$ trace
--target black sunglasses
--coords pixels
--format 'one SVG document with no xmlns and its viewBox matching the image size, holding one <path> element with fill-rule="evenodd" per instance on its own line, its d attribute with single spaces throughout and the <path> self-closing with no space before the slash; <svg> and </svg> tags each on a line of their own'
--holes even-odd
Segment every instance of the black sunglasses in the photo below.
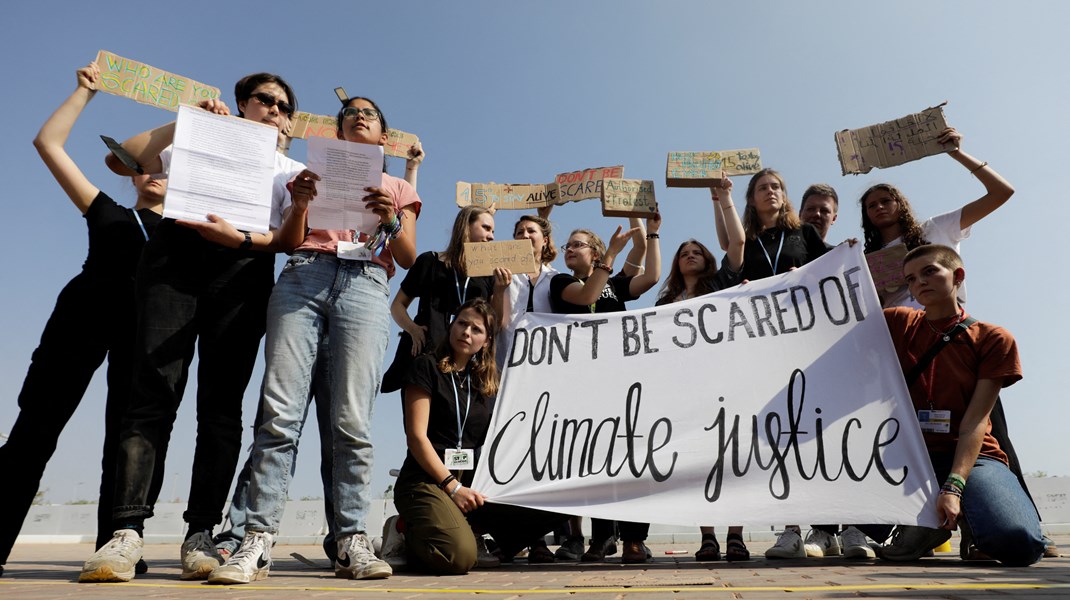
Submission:
<svg viewBox="0 0 1070 600">
<path fill-rule="evenodd" d="M 280 112 L 284 113 L 288 116 L 292 116 L 294 112 L 293 106 L 287 102 L 278 99 L 273 95 L 263 92 L 257 92 L 250 95 L 263 105 L 267 107 L 277 106 Z"/>
</svg>

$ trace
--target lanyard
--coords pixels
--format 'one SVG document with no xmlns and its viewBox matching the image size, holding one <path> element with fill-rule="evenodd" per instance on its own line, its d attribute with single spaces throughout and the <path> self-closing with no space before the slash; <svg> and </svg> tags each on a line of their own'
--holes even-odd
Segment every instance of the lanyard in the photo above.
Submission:
<svg viewBox="0 0 1070 600">
<path fill-rule="evenodd" d="M 467 294 L 467 288 L 469 284 L 471 278 L 467 277 L 464 285 L 463 294 L 459 279 L 459 278 L 456 272 L 454 272 L 456 291 L 459 302 L 458 307 L 464 304 L 466 300 Z"/>
<path fill-rule="evenodd" d="M 463 430 L 470 412 L 470 390 L 471 392 L 470 376 L 466 370 L 465 382 L 467 383 L 466 390 L 466 409 L 463 423 L 460 414 L 459 400 L 457 390 L 456 372 L 451 374 L 452 389 L 455 401 L 455 409 L 458 433 L 457 449 L 462 449 L 462 442 Z"/>
<path fill-rule="evenodd" d="M 526 306 L 526 312 L 534 312 L 533 298 L 534 300 L 535 287 L 529 276 L 528 279 L 529 294 Z"/>
<path fill-rule="evenodd" d="M 141 229 L 145 239 L 147 241 L 149 240 L 149 236 L 147 232 L 146 228 L 136 208 L 135 210 L 134 208 L 133 213 Z"/>
<path fill-rule="evenodd" d="M 764 242 L 759 239 L 758 241 L 768 262 L 772 269 L 772 274 L 777 275 L 777 269 L 785 235 L 785 233 L 782 229 L 775 260 L 771 259 L 767 250 L 766 250 Z"/>
</svg>

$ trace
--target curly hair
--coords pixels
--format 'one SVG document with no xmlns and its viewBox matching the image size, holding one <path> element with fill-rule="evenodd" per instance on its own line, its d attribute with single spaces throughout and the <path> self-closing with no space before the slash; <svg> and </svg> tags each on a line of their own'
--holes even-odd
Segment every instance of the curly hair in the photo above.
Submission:
<svg viewBox="0 0 1070 600">
<path fill-rule="evenodd" d="M 742 218 L 747 240 L 756 240 L 763 228 L 761 220 L 757 210 L 753 204 L 757 183 L 763 176 L 770 175 L 776 178 L 781 187 L 783 201 L 777 216 L 776 226 L 781 229 L 788 230 L 793 230 L 801 228 L 801 222 L 789 199 L 786 184 L 780 174 L 772 168 L 766 168 L 753 175 L 748 184 L 746 195 L 746 207 Z"/>
<path fill-rule="evenodd" d="M 698 277 L 695 291 L 695 295 L 703 295 L 717 291 L 714 285 L 714 277 L 717 272 L 717 262 L 709 249 L 702 243 L 694 239 L 688 239 L 680 245 L 674 255 L 669 275 L 658 296 L 658 300 L 676 301 L 686 290 L 686 285 L 682 274 L 679 268 L 679 257 L 688 245 L 696 245 L 707 264 Z"/>
<path fill-rule="evenodd" d="M 872 186 L 865 191 L 859 201 L 861 209 L 861 218 L 864 235 L 864 253 L 870 253 L 881 249 L 885 246 L 880 230 L 873 224 L 868 215 L 866 208 L 866 200 L 869 195 L 878 191 L 885 191 L 897 202 L 898 210 L 898 223 L 902 240 L 909 251 L 917 247 L 929 243 L 924 237 L 923 232 L 905 195 L 897 188 L 891 184 L 881 183 Z"/>
<path fill-rule="evenodd" d="M 469 365 L 454 365 L 452 361 L 452 348 L 449 335 L 441 342 L 435 352 L 435 356 L 439 370 L 443 373 L 463 372 L 470 367 L 471 371 L 473 389 L 477 389 L 482 394 L 489 397 L 496 395 L 499 387 L 499 375 L 495 357 L 495 342 L 498 329 L 498 316 L 492 305 L 483 298 L 476 298 L 461 305 L 457 311 L 457 315 L 468 309 L 475 311 L 482 319 L 487 335 L 487 343 L 472 359 Z"/>
</svg>

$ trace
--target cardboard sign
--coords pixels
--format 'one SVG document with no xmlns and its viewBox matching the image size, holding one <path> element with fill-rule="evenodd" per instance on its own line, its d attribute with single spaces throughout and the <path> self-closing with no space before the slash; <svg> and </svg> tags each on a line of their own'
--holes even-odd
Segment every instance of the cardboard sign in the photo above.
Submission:
<svg viewBox="0 0 1070 600">
<path fill-rule="evenodd" d="M 872 168 L 885 168 L 899 165 L 925 157 L 954 150 L 954 146 L 941 144 L 936 141 L 942 131 L 948 127 L 942 108 L 946 103 L 891 121 L 856 129 L 837 132 L 834 136 L 843 175 L 868 173 Z"/>
<path fill-rule="evenodd" d="M 322 137 L 332 139 L 337 139 L 337 120 L 333 117 L 303 112 L 298 111 L 294 114 L 286 135 L 292 138 L 301 139 L 307 139 L 315 137 Z M 385 155 L 408 159 L 409 149 L 420 140 L 417 135 L 390 128 L 384 150 Z"/>
<path fill-rule="evenodd" d="M 654 184 L 652 180 L 608 178 L 603 180 L 602 199 L 602 216 L 631 217 L 644 217 L 659 211 L 655 199 Z"/>
<path fill-rule="evenodd" d="M 668 152 L 666 171 L 666 186 L 671 187 L 709 187 L 719 184 L 722 170 L 729 176 L 758 173 L 762 168 L 759 148 L 703 152 Z"/>
<path fill-rule="evenodd" d="M 496 268 L 505 268 L 515 274 L 524 273 L 533 273 L 537 270 L 530 240 L 517 240 L 487 242 L 465 243 L 465 265 L 468 276 L 472 277 L 493 275 Z"/>
<path fill-rule="evenodd" d="M 133 60 L 121 57 L 105 50 L 100 50 L 95 60 L 101 71 L 102 81 L 98 87 L 99 91 L 131 99 L 141 103 L 177 112 L 179 106 L 186 105 L 197 106 L 201 101 L 220 98 L 220 89 Z"/>
<path fill-rule="evenodd" d="M 555 177 L 555 182 L 558 188 L 558 199 L 556 204 L 561 204 L 590 199 L 600 199 L 602 192 L 602 181 L 606 178 L 623 178 L 624 169 L 622 165 L 607 167 L 600 167 L 559 174 Z"/>
<path fill-rule="evenodd" d="M 865 255 L 874 284 L 882 303 L 887 295 L 898 291 L 906 286 L 903 274 L 903 259 L 908 251 L 905 244 L 898 244 Z"/>
<path fill-rule="evenodd" d="M 493 204 L 496 209 L 508 209 L 527 210 L 556 204 L 558 189 L 556 184 L 513 184 L 481 183 L 470 183 L 461 181 L 456 183 L 456 204 L 460 207 L 471 205 L 481 206 L 489 208 Z"/>
</svg>

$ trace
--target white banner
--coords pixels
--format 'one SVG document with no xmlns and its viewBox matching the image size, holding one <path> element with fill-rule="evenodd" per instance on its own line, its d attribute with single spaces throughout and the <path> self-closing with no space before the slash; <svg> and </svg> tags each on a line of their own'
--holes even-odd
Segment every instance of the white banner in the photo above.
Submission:
<svg viewBox="0 0 1070 600">
<path fill-rule="evenodd" d="M 897 523 L 936 526 L 935 496 L 939 489 L 861 248 L 841 245 L 820 259 L 796 271 L 664 307 L 594 315 L 527 314 L 519 323 L 490 428 L 472 486 L 496 502 L 609 519 L 679 525 L 749 525 L 829 523 Z"/>
</svg>

